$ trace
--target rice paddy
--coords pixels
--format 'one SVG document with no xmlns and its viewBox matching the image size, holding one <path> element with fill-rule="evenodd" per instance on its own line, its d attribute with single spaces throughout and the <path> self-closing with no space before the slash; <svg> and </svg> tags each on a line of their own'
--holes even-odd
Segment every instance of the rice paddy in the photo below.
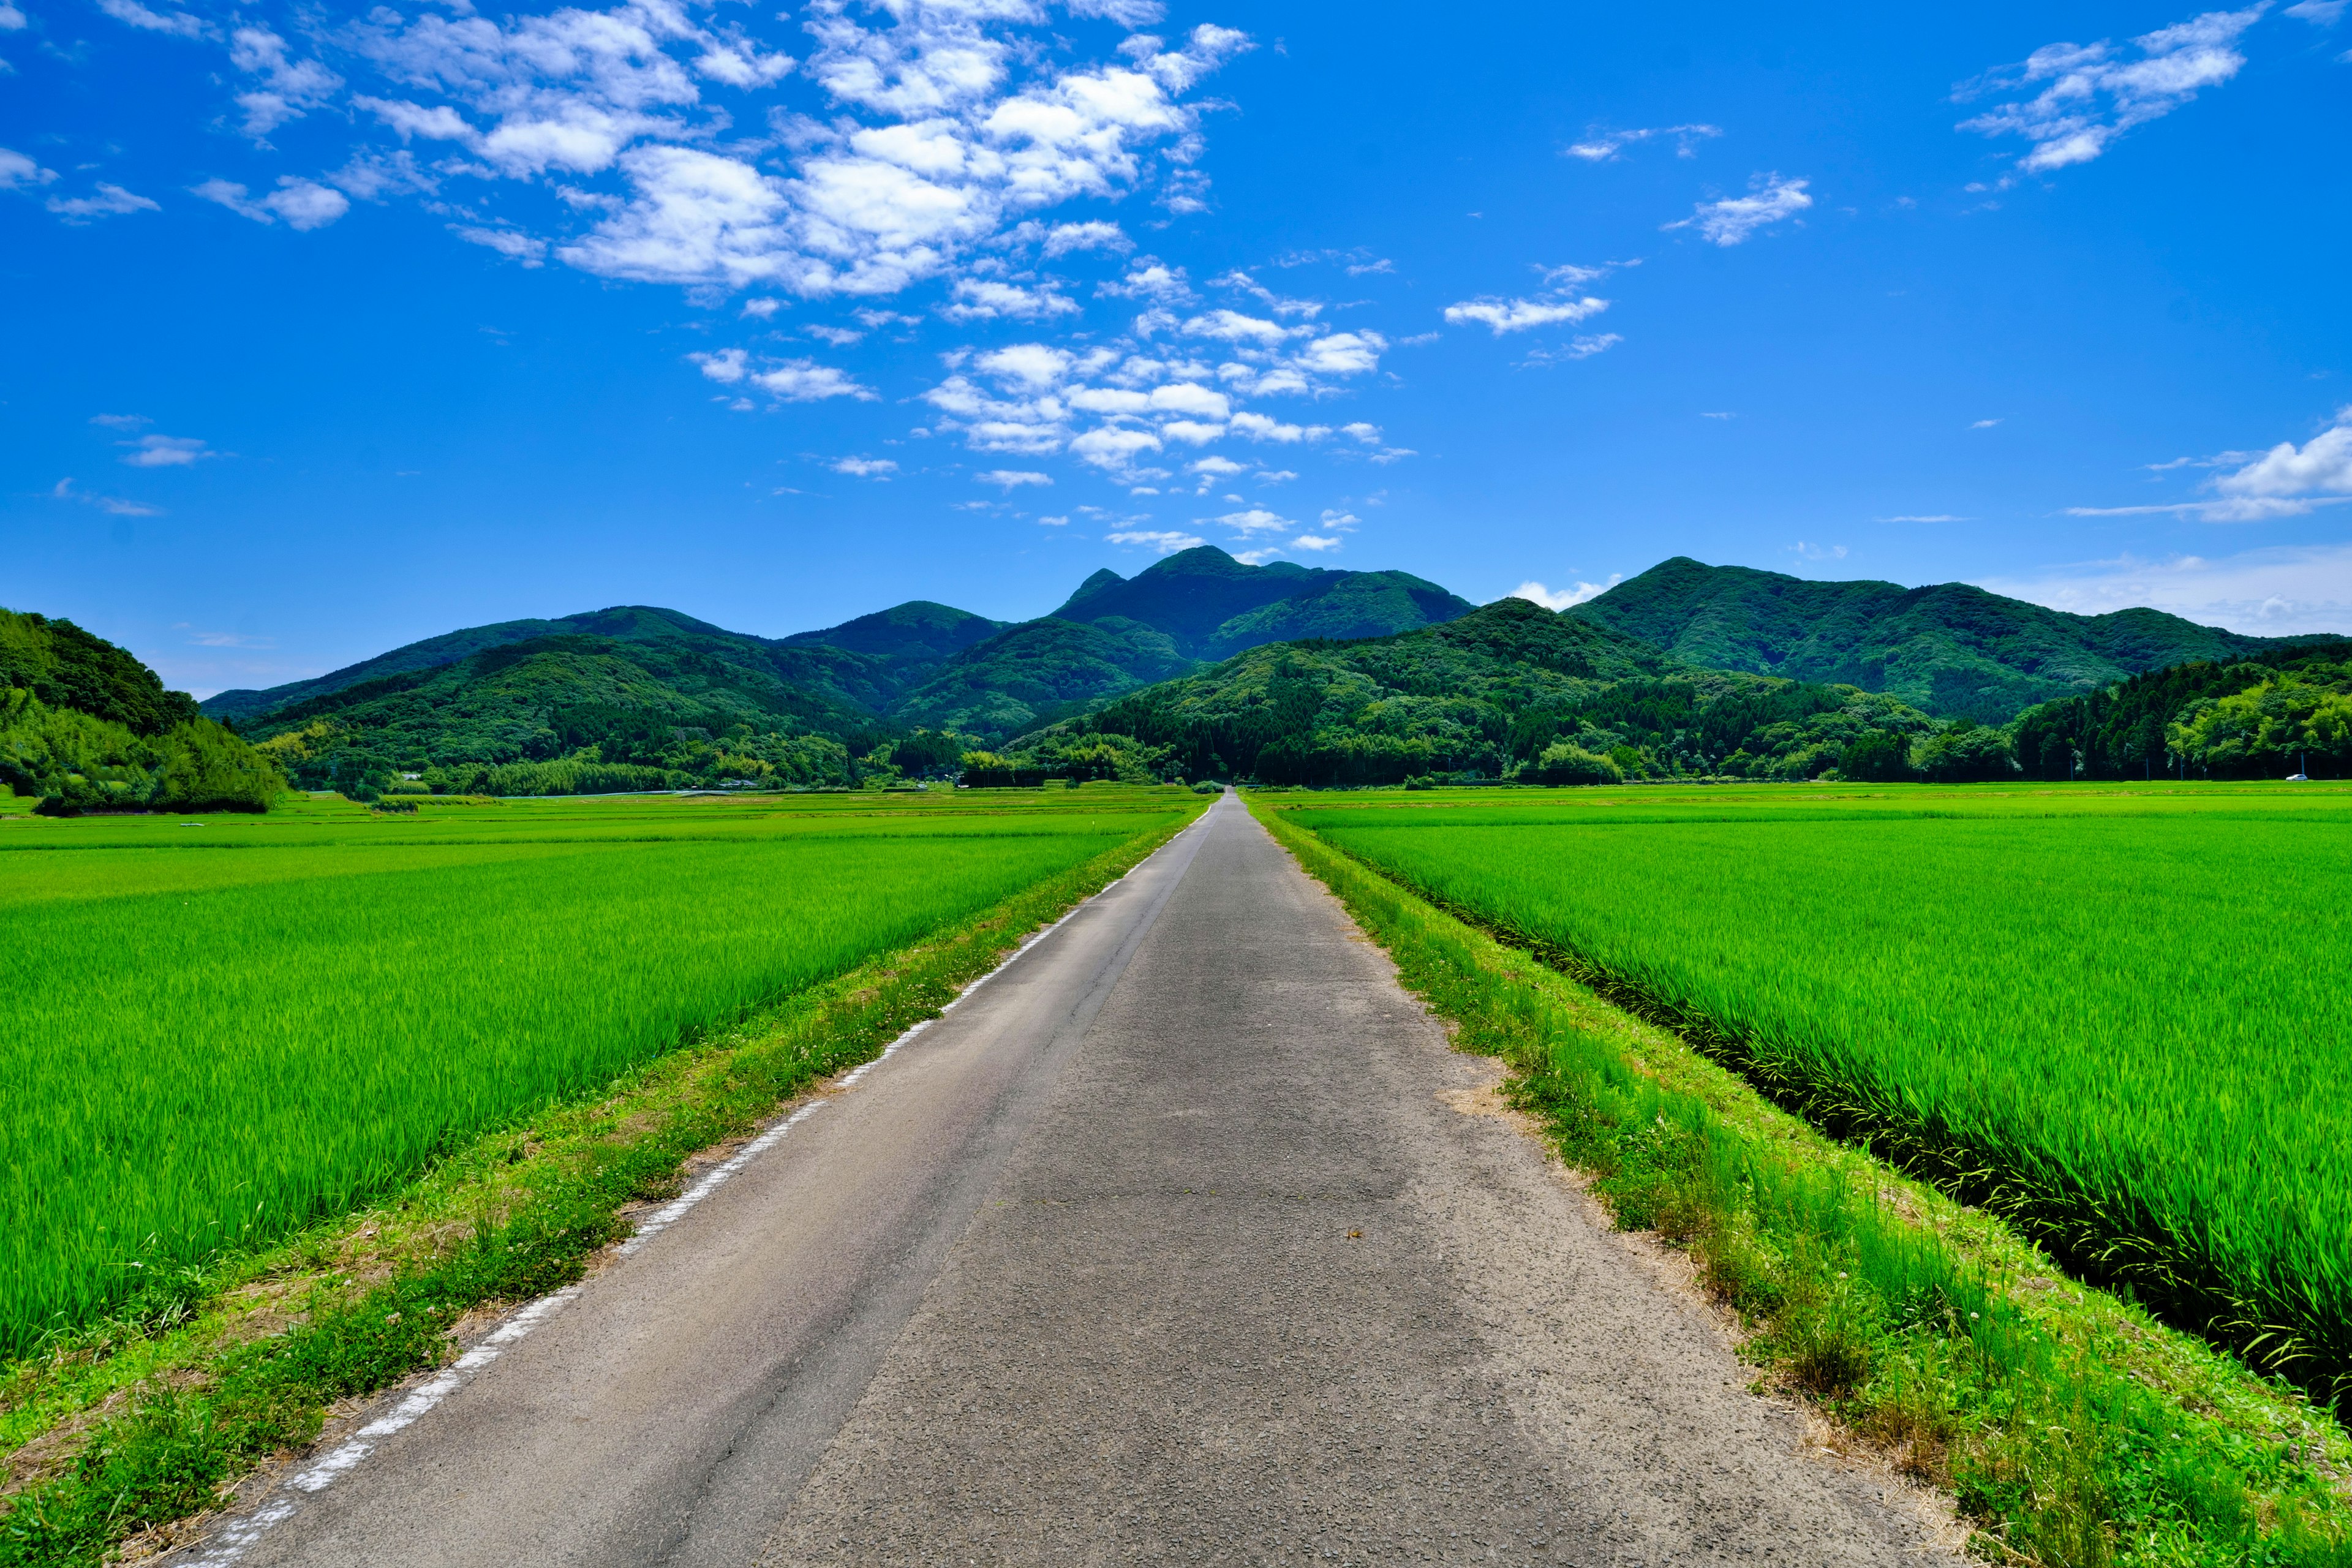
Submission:
<svg viewBox="0 0 2352 1568">
<path fill-rule="evenodd" d="M 2333 1399 L 2352 1373 L 2352 793 L 2326 786 L 2168 787 L 2146 788 L 1469 792 L 1286 802 L 1292 821 L 1427 894 L 1685 1022 L 1689 1033 L 1789 1103 L 2021 1223 L 2092 1276 L 2123 1282 L 2157 1306 Z"/>
<path fill-rule="evenodd" d="M 393 817 L 334 802 L 256 818 L 0 819 L 0 1354 L 16 1353 L 137 1291 L 143 1278 L 272 1238 L 385 1191 L 466 1140 L 598 1086 L 700 1033 L 907 943 L 1198 808 L 1178 792 L 1096 787 L 1041 794 L 812 796 L 703 802 L 665 798 L 442 805 Z"/>
</svg>

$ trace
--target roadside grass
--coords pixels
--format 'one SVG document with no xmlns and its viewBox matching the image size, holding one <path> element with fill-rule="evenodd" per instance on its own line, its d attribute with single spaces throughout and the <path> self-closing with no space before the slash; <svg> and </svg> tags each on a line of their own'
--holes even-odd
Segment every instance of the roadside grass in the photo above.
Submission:
<svg viewBox="0 0 2352 1568">
<path fill-rule="evenodd" d="M 1258 795 L 1251 809 L 1397 961 L 1403 983 L 1457 1026 L 1459 1048 L 1502 1058 L 1513 1070 L 1510 1090 L 1625 1228 L 1651 1231 L 1692 1256 L 1701 1283 L 1747 1325 L 1742 1352 L 1769 1382 L 1811 1397 L 1857 1443 L 1957 1500 L 1979 1556 L 2061 1567 L 2352 1563 L 2352 1444 L 2330 1415 L 2200 1341 L 2160 1325 L 2137 1306 L 2072 1280 L 2012 1228 L 1822 1134 L 1675 1035 L 1643 1020 L 1289 819 L 1309 799 Z"/>
<path fill-rule="evenodd" d="M 478 1325 L 483 1313 L 579 1279 L 603 1248 L 630 1233 L 632 1206 L 674 1196 L 695 1153 L 750 1135 L 789 1099 L 874 1056 L 912 1023 L 932 1016 L 1035 930 L 1129 869 L 1197 816 L 1204 805 L 1168 793 L 1132 802 L 1138 832 L 1080 863 L 1046 875 L 996 903 L 770 1005 L 741 1011 L 664 1054 L 454 1147 L 426 1173 L 367 1211 L 327 1217 L 275 1244 L 224 1252 L 188 1270 L 166 1301 L 150 1297 L 52 1337 L 38 1352 L 0 1366 L 0 1448 L 8 1468 L 0 1510 L 0 1565 L 52 1568 L 100 1563 L 135 1537 L 163 1544 L 258 1465 L 311 1441 L 338 1405 L 454 1359 L 458 1333 Z"/>
<path fill-rule="evenodd" d="M 418 832 L 326 819 L 324 832 L 238 833 L 199 822 L 106 826 L 0 838 L 0 1355 L 20 1355 L 119 1300 L 137 1298 L 162 1310 L 191 1269 L 383 1193 L 479 1131 L 609 1079 L 615 1072 L 1094 857 L 1191 800 L 1171 791 L 1055 814 L 900 809 L 847 815 L 711 807 L 685 821 L 669 803 L 500 811 L 496 824 L 420 822 Z"/>
</svg>

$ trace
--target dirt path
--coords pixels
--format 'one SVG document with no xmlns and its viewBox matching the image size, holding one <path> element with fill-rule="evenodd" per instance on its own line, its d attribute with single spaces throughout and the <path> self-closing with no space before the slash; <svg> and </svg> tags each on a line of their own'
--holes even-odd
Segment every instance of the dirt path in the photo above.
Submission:
<svg viewBox="0 0 2352 1568">
<path fill-rule="evenodd" d="M 1605 1230 L 1531 1141 L 1481 1108 L 1492 1065 L 1456 1056 L 1328 898 L 1231 801 L 571 1300 L 442 1402 L 313 1493 L 278 1489 L 293 1510 L 236 1551 L 250 1564 L 613 1564 L 1401 1562 L 1891 1563 L 1933 1553 L 1925 1524 L 1867 1479 L 1804 1451 L 1797 1416 L 1751 1396 L 1718 1329 Z"/>
</svg>

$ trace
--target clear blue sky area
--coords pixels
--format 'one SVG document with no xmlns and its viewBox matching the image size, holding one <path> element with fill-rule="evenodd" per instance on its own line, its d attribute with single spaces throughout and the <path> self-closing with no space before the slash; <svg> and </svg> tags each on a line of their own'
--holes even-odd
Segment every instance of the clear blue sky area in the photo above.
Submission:
<svg viewBox="0 0 2352 1568">
<path fill-rule="evenodd" d="M 476 8 L 464 0 L 233 7 L 164 0 L 0 0 L 0 268 L 12 305 L 0 343 L 0 604 L 74 617 L 199 692 L 301 678 L 457 626 L 642 601 L 776 635 L 921 596 L 1008 618 L 1047 611 L 1086 575 L 1205 540 L 1253 559 L 1410 570 L 1482 601 L 1517 590 L 1559 604 L 1677 553 L 1828 577 L 1973 582 L 2072 609 L 2144 603 L 2252 631 L 2352 627 L 2352 16 L 2342 0 L 2201 13 L 2157 4 L 1888 7 L 1284 5 L 1098 0 Z"/>
</svg>

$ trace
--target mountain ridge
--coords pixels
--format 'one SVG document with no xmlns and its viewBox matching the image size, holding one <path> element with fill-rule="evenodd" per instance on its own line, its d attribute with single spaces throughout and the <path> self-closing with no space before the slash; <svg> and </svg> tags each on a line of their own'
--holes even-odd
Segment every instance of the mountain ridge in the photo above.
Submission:
<svg viewBox="0 0 2352 1568">
<path fill-rule="evenodd" d="M 2150 670 L 2195 660 L 2222 660 L 2327 638 L 2267 638 L 2228 631 L 2141 605 L 2093 616 L 2050 609 L 1959 582 L 1909 587 L 1871 580 L 1825 582 L 1740 566 L 1713 566 L 1677 555 L 1563 613 L 1641 638 L 1695 665 L 1806 680 L 1844 683 L 1887 693 L 1935 716 L 2004 724 L 2034 704 L 2088 692 Z"/>
</svg>

